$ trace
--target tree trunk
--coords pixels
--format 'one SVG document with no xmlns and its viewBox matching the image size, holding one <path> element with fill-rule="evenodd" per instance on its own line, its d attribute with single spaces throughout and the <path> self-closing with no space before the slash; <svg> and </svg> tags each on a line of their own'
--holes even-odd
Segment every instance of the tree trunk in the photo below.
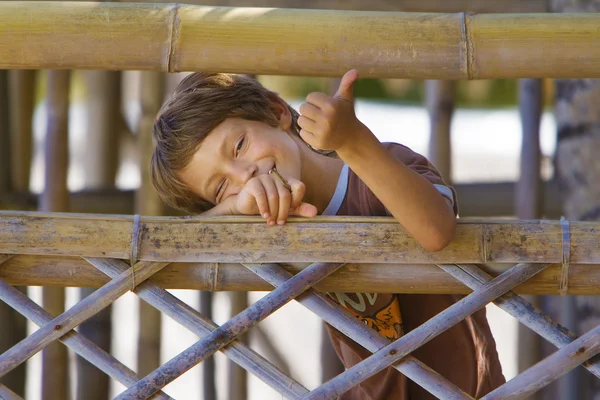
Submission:
<svg viewBox="0 0 600 400">
<path fill-rule="evenodd" d="M 556 80 L 556 119 L 558 132 L 555 162 L 556 172 L 563 201 L 563 210 L 566 218 L 572 220 L 596 221 L 600 220 L 600 138 L 600 80 L 584 79 Z M 564 322 L 581 335 L 600 323 L 600 298 L 580 296 L 557 299 L 563 303 L 561 307 L 551 307 L 555 312 L 560 309 Z M 599 381 L 580 366 L 561 381 L 558 391 L 558 399 L 594 399 L 600 397 L 600 385 Z M 550 0 L 551 10 L 555 12 L 600 12 L 600 0 Z"/>
</svg>

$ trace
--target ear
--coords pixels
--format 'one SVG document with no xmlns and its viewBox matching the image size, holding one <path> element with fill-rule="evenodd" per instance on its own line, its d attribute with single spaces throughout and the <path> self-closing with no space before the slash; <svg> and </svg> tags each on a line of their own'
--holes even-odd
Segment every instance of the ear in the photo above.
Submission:
<svg viewBox="0 0 600 400">
<path fill-rule="evenodd" d="M 292 121 L 292 117 L 289 109 L 285 101 L 278 97 L 274 101 L 273 108 L 275 115 L 279 121 L 279 126 L 282 130 L 287 132 L 291 127 Z"/>
</svg>

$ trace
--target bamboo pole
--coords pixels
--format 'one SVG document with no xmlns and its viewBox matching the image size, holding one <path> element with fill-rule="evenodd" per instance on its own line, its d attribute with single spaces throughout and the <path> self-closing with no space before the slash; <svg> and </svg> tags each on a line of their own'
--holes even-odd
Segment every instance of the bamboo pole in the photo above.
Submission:
<svg viewBox="0 0 600 400">
<path fill-rule="evenodd" d="M 70 72 L 52 70 L 48 72 L 47 111 L 47 131 L 45 143 L 45 159 L 44 190 L 40 199 L 40 210 L 46 212 L 67 212 L 69 207 L 68 202 L 67 175 L 68 169 L 68 123 L 70 80 Z M 43 350 L 42 357 L 42 399 L 52 400 L 65 399 L 69 396 L 69 386 L 68 355 L 65 347 L 59 343 L 52 343 Z M 65 292 L 63 288 L 43 287 L 43 306 L 52 316 L 58 316 L 64 312 L 65 302 Z M 8 354 L 19 345 L 17 345 L 4 354 Z"/>
<path fill-rule="evenodd" d="M 597 27 L 600 22 L 599 14 L 441 14 L 399 13 L 210 7 L 160 4 L 112 4 L 33 2 L 1 2 L 0 7 L 0 25 L 7 28 L 0 35 L 0 68 L 121 69 L 157 70 L 173 72 L 194 70 L 286 75 L 340 76 L 352 67 L 358 69 L 364 78 L 471 79 L 537 77 L 600 77 L 600 48 L 596 45 L 600 37 Z"/>
<path fill-rule="evenodd" d="M 13 191 L 28 193 L 30 181 L 32 155 L 33 149 L 33 115 L 35 104 L 35 94 L 36 70 L 13 70 L 9 72 L 9 81 L 11 104 L 10 102 L 11 150 L 11 186 Z"/>
<path fill-rule="evenodd" d="M 542 88 L 542 79 L 520 79 L 519 84 L 519 103 L 522 131 L 522 142 L 520 160 L 520 176 L 516 186 L 515 203 L 516 214 L 519 219 L 534 219 L 541 218 L 543 206 L 541 169 L 540 130 L 543 97 Z M 522 324 L 519 324 L 517 336 L 518 372 L 524 371 L 539 361 L 542 357 L 542 344 L 539 336 Z M 531 296 L 526 299 L 536 307 L 540 307 L 540 298 Z M 540 394 L 534 394 L 530 400 L 540 398 Z"/>
<path fill-rule="evenodd" d="M 121 117 L 121 96 L 120 73 L 109 71 L 83 71 L 88 95 L 86 100 L 87 114 L 87 133 L 84 163 L 85 181 L 85 187 L 98 190 L 115 188 L 116 177 L 119 164 L 118 150 L 119 128 L 118 123 Z M 82 357 L 77 357 L 77 398 L 91 400 L 105 400 L 109 398 L 109 377 Z M 111 347 L 112 326 L 111 319 L 112 307 L 109 306 L 80 325 L 79 332 L 108 352 Z M 87 288 L 80 288 L 80 297 L 84 298 L 92 293 L 95 289 Z"/>
<path fill-rule="evenodd" d="M 115 399 L 119 400 L 146 398 L 152 395 L 169 383 L 206 358 L 230 343 L 271 314 L 318 282 L 344 265 L 339 263 L 315 263 L 280 286 L 256 302 L 251 306 L 210 333 L 153 372 L 142 379 L 133 387 L 127 390 Z"/>
<path fill-rule="evenodd" d="M 456 83 L 452 81 L 428 80 L 425 84 L 426 107 L 429 113 L 430 125 L 430 132 L 428 158 L 440 173 L 446 183 L 451 184 L 451 124 L 454 107 Z"/>
<path fill-rule="evenodd" d="M 203 400 L 216 400 L 217 398 L 215 370 L 215 366 L 214 357 L 210 357 L 202 363 L 202 380 Z M 200 313 L 205 317 L 212 320 L 213 319 L 212 306 L 213 297 L 211 292 L 205 289 L 200 291 L 199 295 L 200 301 Z"/>
<path fill-rule="evenodd" d="M 235 362 L 229 361 L 228 366 L 228 399 L 235 400 L 246 400 L 247 396 L 247 375 L 246 370 L 238 366 Z M 234 317 L 244 311 L 248 306 L 248 297 L 247 292 L 230 292 L 229 296 L 231 307 L 231 317 Z M 245 344 L 248 344 L 248 334 L 244 334 L 238 337 L 239 341 Z"/>
<path fill-rule="evenodd" d="M 157 72 L 142 72 L 140 97 L 141 111 L 141 118 L 139 122 L 137 135 L 141 183 L 135 197 L 135 208 L 137 214 L 152 215 L 161 215 L 164 211 L 162 203 L 150 181 L 149 162 L 153 150 L 152 133 L 152 127 L 155 117 L 163 102 L 165 81 L 164 74 Z M 139 328 L 137 363 L 140 375 L 144 376 L 160 366 L 161 320 L 161 313 L 144 302 L 139 302 Z"/>
<path fill-rule="evenodd" d="M 0 70 L 0 194 L 7 194 L 11 188 L 10 126 L 9 109 L 10 102 L 9 97 L 9 71 Z M 0 326 L 2 326 L 2 334 L 0 334 L 0 353 L 16 344 L 25 337 L 27 333 L 26 326 L 26 320 L 4 303 L 0 302 Z M 21 367 L 0 380 L 0 384 L 7 385 L 7 390 L 11 390 L 23 395 L 25 391 L 25 368 Z M 0 200 L 0 208 L 8 206 Z"/>
<path fill-rule="evenodd" d="M 146 281 L 138 286 L 136 293 L 140 298 L 153 306 L 201 338 L 218 328 L 215 323 L 180 300 L 152 281 Z M 252 371 L 255 376 L 276 390 L 287 398 L 297 398 L 307 393 L 307 389 L 289 377 L 268 361 L 245 345 L 235 339 L 230 345 L 222 349 L 223 354 L 247 370 Z M 95 266 L 113 279 L 128 268 L 122 261 L 116 260 L 97 259 L 93 261 Z"/>
</svg>

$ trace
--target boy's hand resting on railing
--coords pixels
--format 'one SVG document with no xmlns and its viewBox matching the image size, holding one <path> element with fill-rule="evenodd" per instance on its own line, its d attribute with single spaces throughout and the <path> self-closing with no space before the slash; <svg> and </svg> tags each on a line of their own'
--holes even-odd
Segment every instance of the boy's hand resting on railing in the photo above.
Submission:
<svg viewBox="0 0 600 400">
<path fill-rule="evenodd" d="M 304 183 L 294 178 L 285 178 L 291 190 L 285 187 L 282 181 L 273 174 L 262 174 L 249 179 L 239 193 L 229 196 L 211 209 L 201 215 L 207 216 L 230 215 L 261 215 L 270 226 L 276 224 L 284 225 L 289 215 L 308 217 L 314 217 L 317 213 L 317 208 L 313 205 L 302 201 L 306 189 Z"/>
</svg>

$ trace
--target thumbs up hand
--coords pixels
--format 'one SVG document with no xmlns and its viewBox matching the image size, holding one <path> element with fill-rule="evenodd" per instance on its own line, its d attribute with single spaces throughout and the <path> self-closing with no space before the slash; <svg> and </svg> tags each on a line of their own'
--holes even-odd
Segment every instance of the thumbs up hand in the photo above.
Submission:
<svg viewBox="0 0 600 400">
<path fill-rule="evenodd" d="M 355 116 L 353 86 L 358 77 L 358 71 L 353 69 L 347 72 L 341 80 L 339 88 L 333 97 L 320 93 L 312 93 L 307 96 L 306 103 L 302 104 L 299 109 L 301 115 L 298 119 L 298 124 L 301 129 L 300 134 L 304 141 L 316 149 L 340 151 L 348 144 L 356 140 L 358 135 L 367 128 Z"/>
</svg>

